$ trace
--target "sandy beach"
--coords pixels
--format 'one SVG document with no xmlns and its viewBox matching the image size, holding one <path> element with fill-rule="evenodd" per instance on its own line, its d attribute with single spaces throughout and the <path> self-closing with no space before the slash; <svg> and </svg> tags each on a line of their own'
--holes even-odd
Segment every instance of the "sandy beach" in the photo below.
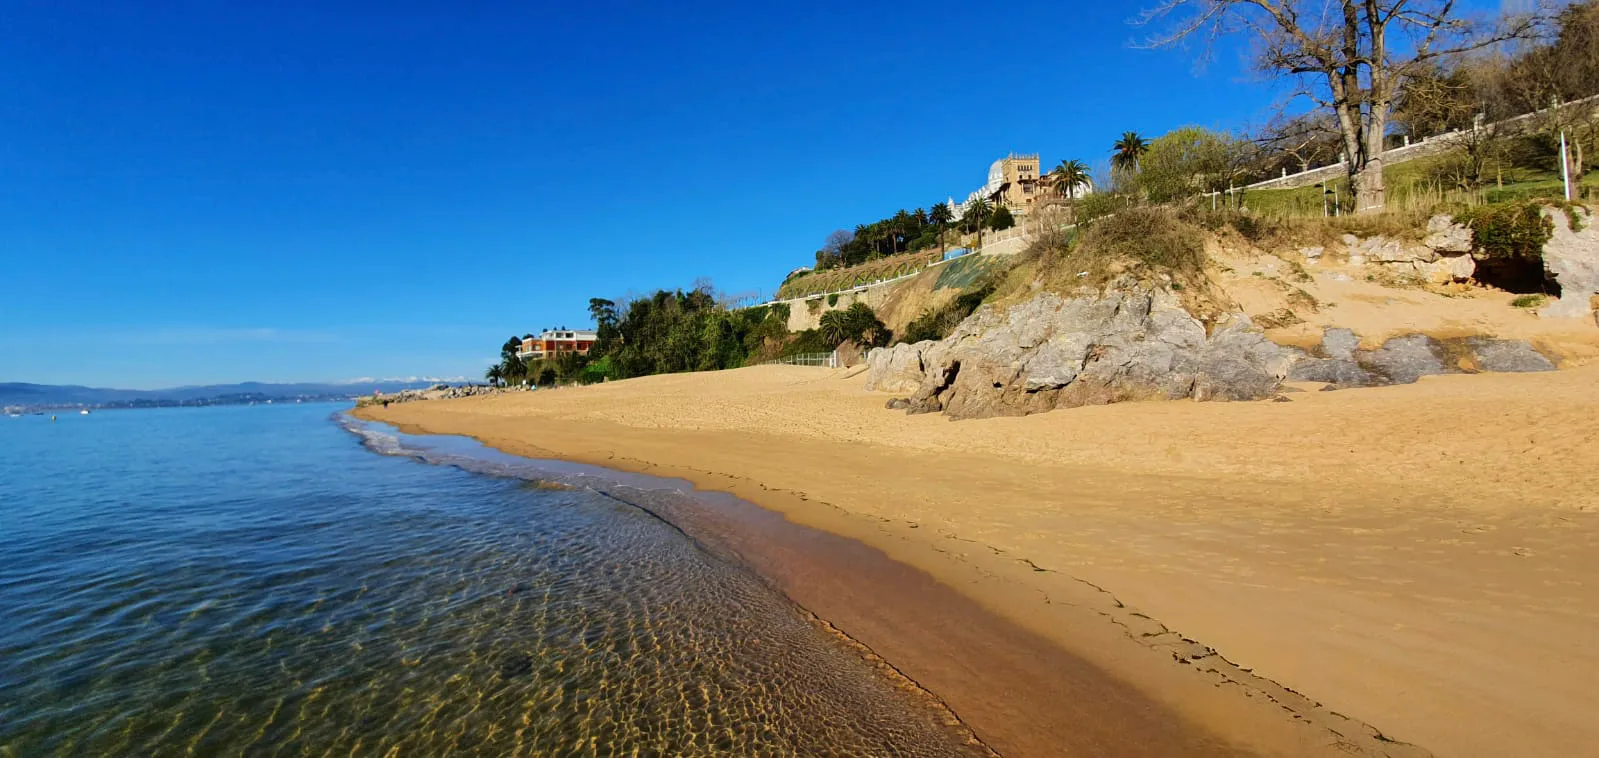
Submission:
<svg viewBox="0 0 1599 758">
<path fill-rule="evenodd" d="M 1095 672 L 1235 751 L 1265 754 L 1585 755 L 1598 744 L 1599 596 L 1599 364 L 1552 373 L 1429 377 L 1412 386 L 1286 394 L 1287 402 L 1226 403 L 1156 402 L 1081 408 L 1027 417 L 961 421 L 887 411 L 859 372 L 782 366 L 654 377 L 587 387 L 362 409 L 360 415 L 420 432 L 470 435 L 512 453 L 572 460 L 689 480 L 705 489 L 728 492 L 806 525 L 858 541 L 926 574 L 1020 630 L 1047 641 Z M 963 698 L 960 671 L 916 673 L 927 647 L 851 601 L 793 584 L 784 590 L 938 694 L 979 733 L 1021 729 L 1019 716 L 972 714 L 993 692 Z M 1020 691 L 1014 697 L 1066 722 L 1097 718 L 1070 697 L 1042 698 Z M 1003 755 L 1050 754 L 1044 743 L 1006 745 L 990 740 Z"/>
</svg>

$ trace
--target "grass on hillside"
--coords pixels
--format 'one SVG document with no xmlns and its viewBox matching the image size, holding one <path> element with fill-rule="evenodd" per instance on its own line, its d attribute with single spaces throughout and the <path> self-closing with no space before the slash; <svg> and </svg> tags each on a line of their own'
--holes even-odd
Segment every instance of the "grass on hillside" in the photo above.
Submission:
<svg viewBox="0 0 1599 758">
<path fill-rule="evenodd" d="M 1449 161 L 1457 159 L 1455 154 L 1443 154 L 1392 165 L 1384 169 L 1387 205 L 1390 210 L 1429 208 L 1455 203 L 1472 205 L 1543 197 L 1558 198 L 1564 190 L 1558 172 L 1552 169 L 1504 167 L 1502 175 L 1489 169 L 1490 183 L 1474 190 L 1443 189 L 1434 178 Z M 1243 196 L 1243 204 L 1255 214 L 1293 216 L 1322 216 L 1324 190 L 1316 185 L 1291 189 L 1247 191 Z M 1599 198 L 1599 171 L 1589 171 L 1578 189 L 1586 198 Z M 1327 183 L 1347 209 L 1350 198 L 1347 179 L 1339 178 Z"/>
</svg>

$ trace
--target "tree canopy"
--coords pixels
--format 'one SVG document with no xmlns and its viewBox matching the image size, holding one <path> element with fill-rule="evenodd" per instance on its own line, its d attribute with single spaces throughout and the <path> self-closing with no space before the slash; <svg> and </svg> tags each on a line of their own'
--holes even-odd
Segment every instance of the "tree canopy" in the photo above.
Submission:
<svg viewBox="0 0 1599 758">
<path fill-rule="evenodd" d="M 940 225 L 949 221 L 947 207 L 936 203 L 930 211 L 919 208 L 911 211 L 901 209 L 892 216 L 872 223 L 856 226 L 853 231 L 839 230 L 829 234 L 816 254 L 816 270 L 853 266 L 875 259 L 926 248 L 939 244 Z M 941 223 L 939 216 L 945 217 Z"/>
</svg>

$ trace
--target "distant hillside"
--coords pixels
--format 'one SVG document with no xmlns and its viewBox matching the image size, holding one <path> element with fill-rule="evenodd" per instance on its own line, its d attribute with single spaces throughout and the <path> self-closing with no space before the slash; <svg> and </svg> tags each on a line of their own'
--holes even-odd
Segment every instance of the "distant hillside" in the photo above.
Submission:
<svg viewBox="0 0 1599 758">
<path fill-rule="evenodd" d="M 250 382 L 231 384 L 181 387 L 157 390 L 129 390 L 66 385 L 46 385 L 27 383 L 0 383 L 0 407 L 150 407 L 188 405 L 204 405 L 303 399 L 329 400 L 355 397 L 375 391 L 389 392 L 433 386 L 434 381 L 377 381 L 354 383 L 272 383 Z"/>
</svg>

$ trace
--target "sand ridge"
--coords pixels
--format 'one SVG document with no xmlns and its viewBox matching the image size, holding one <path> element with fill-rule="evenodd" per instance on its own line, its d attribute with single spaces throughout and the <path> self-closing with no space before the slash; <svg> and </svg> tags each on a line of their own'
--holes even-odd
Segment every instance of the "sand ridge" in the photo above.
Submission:
<svg viewBox="0 0 1599 758">
<path fill-rule="evenodd" d="M 539 453 L 677 475 L 756 501 L 794 520 L 860 539 L 966 593 L 987 607 L 1089 659 L 1198 722 L 1211 724 L 1248 750 L 1281 754 L 1308 753 L 1310 745 L 1284 750 L 1284 734 L 1265 735 L 1251 709 L 1202 697 L 1186 680 L 1149 663 L 1188 656 L 1206 666 L 1206 644 L 1242 668 L 1382 731 L 1383 735 L 1446 755 L 1577 755 L 1599 740 L 1590 683 L 1599 679 L 1599 654 L 1590 646 L 1599 624 L 1599 395 L 1599 365 L 1548 374 L 1433 377 L 1415 385 L 1328 393 L 1291 393 L 1285 403 L 1138 403 L 1061 411 L 1029 417 L 956 422 L 883 411 L 884 396 L 863 392 L 863 378 L 825 369 L 776 367 L 658 377 L 585 388 L 393 406 L 372 416 L 430 431 L 469 434 L 514 452 Z M 1123 644 L 1129 639 L 1153 640 L 1144 656 Z"/>
</svg>

